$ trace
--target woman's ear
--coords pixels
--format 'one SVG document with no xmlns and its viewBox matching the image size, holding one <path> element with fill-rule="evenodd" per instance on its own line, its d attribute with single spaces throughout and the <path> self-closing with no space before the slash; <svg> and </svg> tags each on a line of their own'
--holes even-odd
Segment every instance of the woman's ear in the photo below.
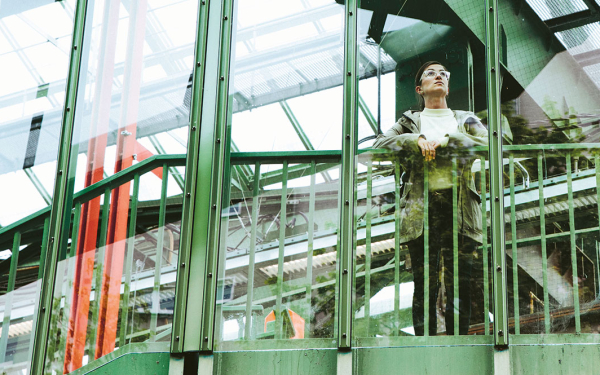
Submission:
<svg viewBox="0 0 600 375">
<path fill-rule="evenodd" d="M 415 90 L 418 95 L 422 95 L 421 88 L 420 86 L 416 86 Z"/>
</svg>

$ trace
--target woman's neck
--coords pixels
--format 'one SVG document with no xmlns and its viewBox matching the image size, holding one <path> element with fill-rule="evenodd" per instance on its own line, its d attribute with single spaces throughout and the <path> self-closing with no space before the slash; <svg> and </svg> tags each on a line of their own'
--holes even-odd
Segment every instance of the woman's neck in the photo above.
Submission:
<svg viewBox="0 0 600 375">
<path fill-rule="evenodd" d="M 446 101 L 446 97 L 429 97 L 425 98 L 425 108 L 434 109 L 448 109 L 447 103 Z"/>
</svg>

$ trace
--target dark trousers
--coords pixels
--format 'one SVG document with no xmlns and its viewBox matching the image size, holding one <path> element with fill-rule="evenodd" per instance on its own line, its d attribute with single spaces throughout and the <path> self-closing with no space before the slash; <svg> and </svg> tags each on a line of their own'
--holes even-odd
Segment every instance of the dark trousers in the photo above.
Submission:
<svg viewBox="0 0 600 375">
<path fill-rule="evenodd" d="M 429 335 L 437 335 L 437 324 L 436 303 L 440 286 L 441 257 L 443 258 L 444 280 L 446 295 L 446 308 L 445 319 L 447 335 L 454 335 L 454 314 L 455 310 L 454 297 L 454 285 L 453 222 L 452 189 L 429 192 L 429 305 L 428 309 Z M 476 241 L 458 234 L 458 279 L 459 299 L 458 303 L 459 321 L 459 334 L 464 335 L 468 333 L 471 311 L 471 276 L 473 261 L 473 254 L 477 245 Z M 420 236 L 416 239 L 407 243 L 410 255 L 414 280 L 414 288 L 412 313 L 415 336 L 424 336 L 424 315 L 425 305 L 424 294 L 425 288 L 424 267 L 425 263 L 424 250 L 424 237 Z"/>
</svg>

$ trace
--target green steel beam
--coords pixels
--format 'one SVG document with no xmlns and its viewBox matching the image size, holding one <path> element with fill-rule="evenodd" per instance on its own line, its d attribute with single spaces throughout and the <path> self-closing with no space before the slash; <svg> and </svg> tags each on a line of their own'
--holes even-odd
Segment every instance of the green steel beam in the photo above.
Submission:
<svg viewBox="0 0 600 375">
<path fill-rule="evenodd" d="M 338 266 L 337 273 L 339 296 L 337 303 L 338 316 L 337 331 L 338 349 L 348 351 L 351 347 L 351 331 L 353 318 L 352 301 L 353 260 L 355 244 L 354 234 L 355 226 L 354 212 L 358 133 L 357 118 L 358 77 L 357 54 L 358 45 L 357 40 L 357 0 L 346 0 L 345 5 L 344 70 L 343 95 L 343 133 L 340 187 L 340 201 L 339 208 L 340 214 L 338 252 Z"/>
<path fill-rule="evenodd" d="M 23 170 L 34 186 L 40 195 L 47 205 L 50 205 L 52 201 L 52 198 L 36 175 L 33 171 L 32 168 L 27 168 Z"/>
<path fill-rule="evenodd" d="M 368 106 L 360 94 L 358 96 L 358 104 L 359 108 L 365 117 L 368 123 L 375 134 L 376 136 L 378 133 L 378 126 L 377 121 L 368 107 Z"/>
<path fill-rule="evenodd" d="M 197 32 L 195 40 L 195 62 L 194 66 L 191 98 L 190 121 L 188 137 L 187 154 L 184 184 L 184 198 L 182 210 L 182 214 L 179 255 L 179 260 L 176 281 L 176 290 L 171 342 L 171 353 L 182 353 L 184 349 L 186 325 L 186 316 L 190 276 L 190 266 L 191 248 L 196 191 L 198 179 L 198 173 L 200 134 L 201 106 L 203 102 L 206 64 L 202 65 L 206 59 L 206 51 L 208 27 L 208 17 L 210 1 L 199 1 L 197 21 Z M 199 316 L 195 315 L 191 321 L 195 323 L 199 322 Z M 198 338 L 194 338 L 195 348 L 199 349 Z M 200 326 L 194 325 L 193 331 L 198 332 Z"/>
<path fill-rule="evenodd" d="M 287 101 L 283 100 L 279 103 L 291 124 L 304 146 L 308 150 L 314 150 L 314 147 L 310 141 L 310 140 L 302 128 L 299 122 L 295 116 Z"/>
<path fill-rule="evenodd" d="M 489 141 L 490 167 L 490 194 L 492 241 L 492 252 L 494 304 L 494 342 L 496 346 L 501 347 L 508 345 L 508 312 L 506 274 L 506 258 L 504 248 L 504 218 L 503 179 L 502 140 L 502 128 L 500 102 L 500 72 L 499 47 L 498 0 L 486 0 L 485 4 L 486 50 L 486 66 L 488 109 L 488 122 L 490 134 Z"/>
<path fill-rule="evenodd" d="M 59 142 L 53 198 L 51 209 L 49 229 L 50 239 L 47 247 L 42 280 L 42 286 L 38 311 L 34 312 L 37 324 L 33 329 L 34 335 L 34 343 L 31 355 L 31 374 L 42 374 L 44 369 L 44 362 L 46 355 L 46 347 L 50 322 L 50 315 L 59 251 L 62 244 L 66 244 L 67 239 L 62 234 L 63 220 L 70 218 L 71 208 L 67 203 L 69 193 L 67 189 L 69 182 L 67 178 L 71 159 L 71 144 L 74 121 L 74 113 L 79 75 L 82 47 L 83 35 L 87 0 L 77 1 L 75 12 L 74 25 L 68 76 L 67 80 L 65 106 L 63 112 Z"/>
<path fill-rule="evenodd" d="M 217 279 L 217 269 L 220 239 L 220 230 L 222 222 L 221 213 L 223 203 L 228 206 L 228 202 L 223 202 L 222 197 L 227 195 L 222 193 L 229 188 L 224 188 L 224 175 L 226 164 L 227 144 L 228 126 L 231 122 L 232 113 L 229 100 L 230 67 L 233 21 L 233 0 L 224 0 L 219 4 L 212 3 L 216 10 L 211 9 L 212 14 L 221 14 L 220 23 L 220 41 L 221 45 L 217 75 L 219 79 L 217 87 L 215 120 L 209 123 L 215 126 L 202 126 L 208 130 L 206 137 L 203 132 L 201 139 L 201 149 L 200 160 L 211 161 L 201 165 L 199 173 L 200 181 L 211 181 L 210 185 L 204 184 L 206 189 L 204 193 L 200 191 L 199 197 L 206 196 L 200 207 L 204 209 L 195 214 L 204 214 L 208 222 L 201 226 L 206 229 L 207 237 L 205 241 L 199 241 L 199 248 L 206 250 L 206 278 L 203 303 L 201 333 L 202 341 L 201 352 L 212 352 L 214 343 L 214 331 Z M 204 157 L 203 152 L 211 152 Z M 203 125 L 207 123 L 203 118 Z M 195 243 L 192 248 L 196 248 Z"/>
</svg>

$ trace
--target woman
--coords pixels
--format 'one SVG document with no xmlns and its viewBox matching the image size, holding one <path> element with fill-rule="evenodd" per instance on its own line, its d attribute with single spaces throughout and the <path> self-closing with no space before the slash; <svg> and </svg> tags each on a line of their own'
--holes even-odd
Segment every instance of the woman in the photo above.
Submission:
<svg viewBox="0 0 600 375">
<path fill-rule="evenodd" d="M 439 287 L 440 258 L 443 257 L 446 298 L 446 334 L 454 335 L 453 236 L 452 162 L 452 156 L 437 156 L 444 149 L 460 149 L 487 145 L 487 130 L 472 112 L 450 110 L 447 105 L 450 73 L 443 65 L 435 61 L 424 63 L 415 76 L 415 84 L 422 111 L 407 111 L 390 130 L 377 138 L 374 147 L 379 148 L 384 147 L 401 153 L 400 162 L 404 170 L 410 176 L 404 186 L 400 204 L 400 243 L 407 245 L 410 253 L 414 280 L 414 288 L 412 312 L 415 335 L 420 336 L 424 335 L 424 292 L 425 288 L 424 271 L 424 167 L 427 166 L 428 173 L 429 281 L 429 307 L 428 311 L 429 335 L 436 335 L 437 329 L 436 303 Z M 470 289 L 473 252 L 482 240 L 480 198 L 475 188 L 471 172 L 473 156 L 457 156 L 458 199 L 457 214 L 458 219 L 459 317 L 459 334 L 468 334 L 470 315 L 471 293 Z"/>
</svg>

